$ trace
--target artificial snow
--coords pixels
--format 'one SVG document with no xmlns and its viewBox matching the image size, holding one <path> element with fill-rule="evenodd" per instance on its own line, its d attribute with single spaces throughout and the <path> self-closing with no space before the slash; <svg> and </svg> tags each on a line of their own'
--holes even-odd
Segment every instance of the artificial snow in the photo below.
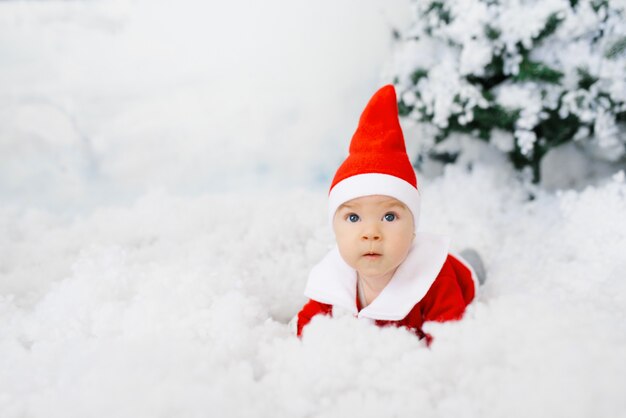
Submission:
<svg viewBox="0 0 626 418">
<path fill-rule="evenodd" d="M 299 341 L 289 323 L 305 301 L 302 293 L 308 272 L 333 243 L 325 217 L 323 190 L 274 194 L 215 194 L 186 198 L 160 194 L 148 194 L 128 207 L 107 207 L 70 222 L 43 212 L 2 212 L 2 296 L 0 300 L 0 409 L 3 417 L 162 416 L 295 416 L 338 417 L 356 415 L 522 417 L 529 416 L 620 416 L 626 405 L 622 390 L 626 374 L 626 291 L 624 251 L 626 247 L 626 185 L 621 175 L 601 186 L 554 194 L 539 192 L 529 201 L 529 190 L 498 169 L 479 166 L 471 170 L 450 165 L 440 179 L 424 180 L 422 229 L 451 235 L 454 251 L 473 246 L 483 255 L 489 279 L 461 322 L 429 325 L 435 341 L 429 349 L 407 330 L 379 328 L 345 316 L 339 319 L 315 318 Z"/>
<path fill-rule="evenodd" d="M 342 67 L 341 74 L 359 74 L 351 86 L 326 103 L 324 95 L 308 95 L 321 84 L 303 85 L 283 98 L 310 97 L 313 102 L 285 104 L 271 96 L 272 83 L 256 103 L 240 105 L 241 86 L 230 85 L 216 91 L 209 63 L 198 57 L 200 67 L 175 65 L 139 78 L 130 62 L 115 62 L 111 77 L 84 69 L 102 65 L 115 49 L 124 46 L 127 60 L 139 52 L 165 66 L 167 59 L 138 48 L 170 10 L 161 2 L 3 2 L 0 48 L 14 57 L 0 71 L 14 83 L 1 85 L 0 248 L 0 414 L 1 418 L 142 417 L 344 417 L 348 416 L 491 417 L 617 417 L 626 412 L 626 279 L 626 184 L 623 172 L 584 189 L 550 192 L 524 183 L 491 147 L 468 152 L 434 179 L 418 172 L 422 193 L 421 230 L 450 235 L 454 252 L 472 246 L 482 254 L 489 278 L 461 321 L 427 326 L 435 339 L 430 348 L 404 329 L 379 328 L 352 318 L 315 317 L 298 340 L 291 321 L 306 300 L 302 294 L 308 272 L 334 243 L 326 216 L 326 181 L 346 151 L 349 138 L 381 67 L 377 57 L 365 53 Z M 382 3 L 352 1 L 341 7 L 329 1 L 315 16 L 319 23 L 337 6 L 373 17 Z M 188 35 L 202 33 L 199 19 L 162 48 L 180 58 Z M 384 22 L 375 28 L 361 20 L 352 33 L 382 36 L 388 28 Z M 172 22 L 195 15 L 191 9 L 171 11 Z M 421 139 L 407 128 L 407 147 L 412 150 Z M 319 27 L 311 23 L 301 39 L 318 35 Z M 226 100 L 229 88 L 233 99 L 224 109 L 212 102 Z M 358 72 L 365 60 L 374 66 L 368 74 Z M 34 42 L 25 50 L 6 41 Z M 287 15 L 293 18 L 313 13 L 307 8 Z M 268 2 L 270 15 L 280 9 L 277 2 Z M 345 26 L 335 24 L 332 41 Z M 52 60 L 57 52 L 68 60 Z M 45 63 L 57 66 L 46 73 Z"/>
</svg>

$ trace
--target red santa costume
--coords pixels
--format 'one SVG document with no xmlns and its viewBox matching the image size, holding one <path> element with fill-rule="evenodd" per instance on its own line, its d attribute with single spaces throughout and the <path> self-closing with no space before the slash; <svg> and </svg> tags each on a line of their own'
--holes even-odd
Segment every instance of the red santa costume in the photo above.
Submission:
<svg viewBox="0 0 626 418">
<path fill-rule="evenodd" d="M 362 307 L 357 296 L 357 272 L 343 260 L 336 246 L 311 271 L 304 293 L 310 299 L 297 315 L 297 335 L 302 337 L 303 329 L 315 315 L 337 315 L 341 312 L 350 314 L 360 319 L 369 320 L 380 326 L 391 325 L 408 328 L 429 343 L 433 338 L 422 330 L 426 321 L 444 321 L 460 319 L 469 303 L 474 299 L 478 283 L 472 267 L 460 257 L 449 254 L 449 240 L 444 237 L 417 231 L 420 208 L 420 200 L 415 173 L 406 152 L 403 134 L 399 122 L 396 96 L 394 86 L 387 85 L 374 94 L 362 114 L 356 131 L 352 139 L 348 156 L 336 173 L 329 192 L 329 219 L 331 223 L 338 207 L 349 200 L 364 196 L 377 195 L 390 196 L 404 203 L 413 215 L 416 234 L 406 259 L 399 265 L 389 283 L 369 305 Z"/>
</svg>

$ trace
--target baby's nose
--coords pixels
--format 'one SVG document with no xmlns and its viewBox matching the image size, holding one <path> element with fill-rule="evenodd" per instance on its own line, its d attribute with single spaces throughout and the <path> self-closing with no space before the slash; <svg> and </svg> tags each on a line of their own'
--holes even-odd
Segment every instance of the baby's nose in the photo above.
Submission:
<svg viewBox="0 0 626 418">
<path fill-rule="evenodd" d="M 381 239 L 381 236 L 378 230 L 366 230 L 362 235 L 362 239 L 365 240 L 371 240 L 376 241 Z"/>
<path fill-rule="evenodd" d="M 378 235 L 365 235 L 362 237 L 366 240 L 371 240 L 375 241 L 380 240 L 380 236 Z"/>
</svg>

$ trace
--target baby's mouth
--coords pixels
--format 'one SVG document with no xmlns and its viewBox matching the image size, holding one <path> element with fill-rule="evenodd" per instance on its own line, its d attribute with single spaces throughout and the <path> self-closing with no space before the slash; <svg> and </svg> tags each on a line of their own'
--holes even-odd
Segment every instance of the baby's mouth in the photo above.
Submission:
<svg viewBox="0 0 626 418">
<path fill-rule="evenodd" d="M 381 256 L 381 254 L 380 253 L 372 252 L 371 251 L 366 253 L 363 256 L 367 258 L 377 258 Z"/>
</svg>

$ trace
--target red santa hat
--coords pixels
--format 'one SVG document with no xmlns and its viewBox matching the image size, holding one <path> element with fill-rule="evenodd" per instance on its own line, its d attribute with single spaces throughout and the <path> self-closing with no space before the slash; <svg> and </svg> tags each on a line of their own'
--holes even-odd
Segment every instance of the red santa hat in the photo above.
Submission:
<svg viewBox="0 0 626 418">
<path fill-rule="evenodd" d="M 406 152 L 403 134 L 399 123 L 397 102 L 395 90 L 392 85 L 386 85 L 377 91 L 369 101 L 360 118 L 357 129 L 352 138 L 349 150 L 349 155 L 336 172 L 329 191 L 329 216 L 331 223 L 339 206 L 348 201 L 359 197 L 373 195 L 385 195 L 395 198 L 405 204 L 413 214 L 415 226 L 417 230 L 420 207 L 420 200 L 415 172 Z"/>
</svg>

